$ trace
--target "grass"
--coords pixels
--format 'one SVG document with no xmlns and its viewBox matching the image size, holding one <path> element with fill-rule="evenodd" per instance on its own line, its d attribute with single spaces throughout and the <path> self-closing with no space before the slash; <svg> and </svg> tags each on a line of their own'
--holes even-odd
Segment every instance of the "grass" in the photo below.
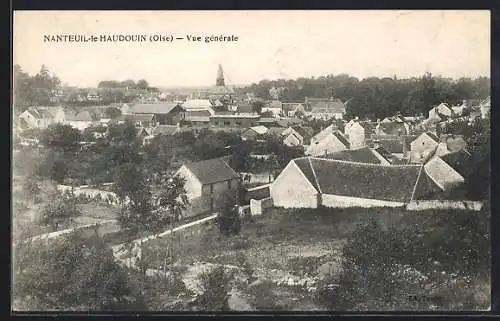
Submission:
<svg viewBox="0 0 500 321">
<path fill-rule="evenodd" d="M 174 237 L 174 251 L 181 264 L 189 265 L 194 262 L 204 262 L 242 266 L 242 258 L 248 262 L 252 269 L 269 278 L 278 275 L 314 276 L 317 272 L 317 268 L 327 262 L 341 259 L 343 245 L 359 226 L 375 218 L 381 229 L 387 229 L 391 227 L 420 226 L 436 216 L 448 215 L 447 211 L 433 211 L 411 212 L 399 208 L 373 209 L 352 208 L 348 209 L 298 210 L 274 208 L 252 221 L 244 221 L 240 235 L 228 238 L 222 237 L 216 227 L 202 232 L 201 236 L 184 239 L 180 233 Z M 267 296 L 272 296 L 277 309 L 296 310 L 322 310 L 313 299 L 313 294 L 305 292 L 304 288 L 270 284 L 271 289 L 266 290 Z M 476 302 L 475 308 L 489 304 L 489 283 L 487 279 L 478 278 L 466 289 L 462 286 L 456 287 L 456 304 L 449 308 L 459 308 L 462 301 Z M 147 246 L 161 252 L 166 250 L 169 239 L 159 239 L 146 243 Z M 438 285 L 437 292 L 449 296 L 450 286 L 444 284 Z M 459 215 L 474 215 L 474 213 L 463 211 Z M 440 232 L 438 226 L 432 235 Z"/>
</svg>

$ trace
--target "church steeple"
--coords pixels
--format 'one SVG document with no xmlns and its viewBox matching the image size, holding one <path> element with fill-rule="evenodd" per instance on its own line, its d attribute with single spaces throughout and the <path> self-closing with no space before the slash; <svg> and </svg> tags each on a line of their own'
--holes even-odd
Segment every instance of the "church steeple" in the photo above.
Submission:
<svg viewBox="0 0 500 321">
<path fill-rule="evenodd" d="M 223 72 L 222 66 L 219 63 L 217 74 L 216 82 L 216 86 L 225 86 L 225 84 Z"/>
</svg>

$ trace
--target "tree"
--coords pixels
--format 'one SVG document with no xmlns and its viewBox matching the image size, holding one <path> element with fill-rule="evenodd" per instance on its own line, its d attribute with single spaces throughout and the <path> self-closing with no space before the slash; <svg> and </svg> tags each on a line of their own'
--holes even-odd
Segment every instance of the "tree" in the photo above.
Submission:
<svg viewBox="0 0 500 321">
<path fill-rule="evenodd" d="M 251 106 L 254 113 L 260 114 L 262 113 L 262 109 L 264 106 L 264 102 L 259 100 L 252 102 Z"/>
<path fill-rule="evenodd" d="M 83 237 L 80 233 L 75 232 L 54 240 L 50 243 L 17 242 L 14 249 L 13 264 L 13 301 L 15 309 L 32 311 L 37 310 L 76 311 L 104 311 L 147 310 L 141 294 L 135 289 L 135 285 L 131 283 L 126 273 L 115 261 L 112 252 L 96 233 L 90 238 Z"/>
<path fill-rule="evenodd" d="M 75 151 L 79 147 L 79 143 L 81 140 L 81 135 L 80 131 L 73 127 L 69 125 L 57 123 L 58 124 L 52 124 L 45 129 L 42 134 L 41 143 L 45 146 L 58 150 L 66 152 L 70 152 Z"/>
<path fill-rule="evenodd" d="M 141 89 L 145 89 L 144 90 L 149 88 L 149 85 L 147 81 L 143 79 L 139 79 L 141 80 L 137 81 L 137 88 Z"/>
<path fill-rule="evenodd" d="M 219 211 L 215 221 L 216 226 L 218 227 L 221 234 L 227 237 L 239 234 L 241 230 L 242 223 L 238 211 L 238 206 L 237 198 L 231 195 L 227 195 L 225 198 L 221 208 Z"/>
<path fill-rule="evenodd" d="M 197 299 L 196 302 L 200 309 L 198 310 L 209 311 L 229 311 L 229 305 L 228 301 L 231 288 L 231 282 L 233 278 L 233 275 L 225 270 L 223 266 L 217 266 L 211 270 L 200 275 L 200 281 L 203 292 Z"/>
<path fill-rule="evenodd" d="M 120 116 L 121 116 L 122 113 L 120 109 L 115 107 L 110 107 L 106 109 L 106 114 L 108 118 L 114 119 Z"/>
<path fill-rule="evenodd" d="M 41 215 L 40 223 L 51 226 L 55 232 L 59 228 L 61 224 L 67 223 L 71 221 L 75 217 L 81 215 L 80 211 L 75 198 L 58 198 L 48 203 L 42 210 Z"/>
</svg>

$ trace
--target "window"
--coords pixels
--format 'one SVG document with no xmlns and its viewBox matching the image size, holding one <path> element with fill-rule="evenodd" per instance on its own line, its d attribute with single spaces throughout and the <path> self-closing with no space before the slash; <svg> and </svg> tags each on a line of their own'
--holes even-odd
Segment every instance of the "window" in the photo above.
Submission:
<svg viewBox="0 0 500 321">
<path fill-rule="evenodd" d="M 242 125 L 242 122 L 240 121 L 236 121 L 236 125 Z"/>
<path fill-rule="evenodd" d="M 227 181 L 228 189 L 231 189 L 231 180 L 229 180 Z"/>
<path fill-rule="evenodd" d="M 227 125 L 225 126 L 230 125 L 230 121 L 224 121 L 224 125 Z"/>
<path fill-rule="evenodd" d="M 213 185 L 214 184 L 210 184 L 210 194 L 213 194 L 213 189 L 214 191 Z"/>
<path fill-rule="evenodd" d="M 214 124 L 217 125 L 220 123 L 217 121 L 215 121 Z"/>
</svg>

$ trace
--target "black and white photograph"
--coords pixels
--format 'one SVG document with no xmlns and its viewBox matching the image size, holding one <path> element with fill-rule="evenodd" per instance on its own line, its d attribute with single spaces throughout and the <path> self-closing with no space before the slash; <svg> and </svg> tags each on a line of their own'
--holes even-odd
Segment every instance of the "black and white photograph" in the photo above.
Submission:
<svg viewBox="0 0 500 321">
<path fill-rule="evenodd" d="M 12 20 L 11 195 L 11 314 L 30 312 L 72 313 L 231 312 L 324 312 L 330 314 L 346 312 L 470 312 L 491 310 L 490 170 L 491 140 L 490 57 L 491 19 L 489 10 L 395 10 L 125 11 L 14 11 Z"/>
</svg>

